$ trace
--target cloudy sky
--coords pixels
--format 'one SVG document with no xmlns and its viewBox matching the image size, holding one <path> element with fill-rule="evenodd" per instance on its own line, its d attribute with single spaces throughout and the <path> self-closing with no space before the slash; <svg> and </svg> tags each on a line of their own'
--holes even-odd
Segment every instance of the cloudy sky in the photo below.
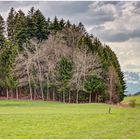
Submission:
<svg viewBox="0 0 140 140">
<path fill-rule="evenodd" d="M 93 34 L 95 36 L 99 37 L 103 42 L 104 43 L 108 44 L 116 53 L 118 57 L 123 71 L 127 71 L 140 72 L 140 59 L 139 61 L 140 53 L 140 2 L 122 2 L 116 1 L 104 2 L 84 1 L 80 2 L 69 1 L 65 2 L 53 1 L 48 2 L 46 1 L 40 2 L 42 1 L 9 1 L 11 2 L 6 1 L 4 2 L 0 1 L 0 12 L 2 16 L 6 19 L 8 13 L 10 8 L 13 7 L 17 10 L 21 9 L 26 13 L 33 5 L 36 9 L 38 8 L 41 10 L 46 17 L 47 18 L 48 16 L 52 18 L 56 15 L 60 18 L 70 19 L 73 23 L 77 23 L 81 21 L 85 26 L 88 32 Z"/>
</svg>

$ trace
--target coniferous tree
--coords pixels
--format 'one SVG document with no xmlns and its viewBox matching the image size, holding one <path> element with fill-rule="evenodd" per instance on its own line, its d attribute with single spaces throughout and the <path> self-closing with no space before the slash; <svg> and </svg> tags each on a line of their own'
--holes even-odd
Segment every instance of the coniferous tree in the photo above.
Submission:
<svg viewBox="0 0 140 140">
<path fill-rule="evenodd" d="M 15 17 L 16 13 L 14 9 L 15 8 L 11 8 L 11 9 L 8 16 L 7 21 L 7 31 L 8 39 L 12 39 L 13 40 L 14 39 L 15 29 L 15 24 L 16 26 L 15 21 Z"/>
<path fill-rule="evenodd" d="M 56 15 L 53 21 L 50 26 L 50 29 L 55 32 L 59 31 L 59 29 L 60 31 L 62 27 L 61 26 L 63 25 L 60 25 L 60 21 L 59 23 L 57 16 L 56 18 Z"/>
<path fill-rule="evenodd" d="M 51 30 L 50 26 L 51 28 L 51 21 L 49 17 L 46 22 L 46 28 L 48 32 L 49 35 L 50 32 L 50 28 Z"/>
<path fill-rule="evenodd" d="M 46 26 L 46 22 L 45 18 L 41 12 L 40 10 L 37 10 L 34 15 L 35 29 L 35 35 L 39 41 L 40 41 L 44 40 L 48 38 L 48 32 Z"/>
<path fill-rule="evenodd" d="M 84 35 L 86 32 L 84 25 L 80 22 L 78 25 L 78 28 Z"/>
<path fill-rule="evenodd" d="M 71 26 L 71 24 L 69 20 L 68 19 L 65 25 L 66 28 L 70 28 Z"/>
<path fill-rule="evenodd" d="M 13 42 L 11 41 L 5 41 L 4 47 L 2 48 L 2 52 L 0 56 L 0 78 L 2 82 L 1 81 L 0 86 L 6 88 L 7 90 L 7 99 L 8 97 L 8 89 L 12 89 L 16 87 L 15 86 L 17 82 L 14 78 L 13 75 L 12 70 L 13 72 L 13 64 L 15 60 L 15 58 L 17 54 L 17 45 L 13 44 Z"/>
<path fill-rule="evenodd" d="M 35 10 L 33 6 L 28 13 L 27 18 L 27 33 L 29 37 L 30 38 L 36 37 L 34 36 L 36 35 L 35 32 L 36 28 L 35 19 Z"/>
<path fill-rule="evenodd" d="M 1 48 L 4 44 L 5 39 L 4 35 L 5 31 L 5 23 L 3 18 L 0 14 L 0 46 Z"/>
<path fill-rule="evenodd" d="M 65 26 L 65 20 L 63 18 L 61 19 L 59 25 L 60 23 L 60 29 L 62 30 Z"/>
<path fill-rule="evenodd" d="M 65 95 L 68 88 L 69 80 L 71 79 L 72 75 L 72 66 L 73 68 L 71 60 L 67 59 L 69 58 L 62 57 L 64 58 L 61 58 L 59 65 L 58 73 L 59 71 L 58 75 L 58 79 L 60 83 L 60 87 L 59 90 L 63 95 L 63 102 L 65 102 Z"/>
<path fill-rule="evenodd" d="M 15 29 L 15 40 L 18 44 L 20 48 L 18 49 L 22 50 L 23 48 L 23 46 L 22 45 L 27 42 L 29 37 L 27 33 L 27 22 L 26 17 L 23 11 L 19 10 L 17 14 L 16 13 L 15 22 L 16 22 Z"/>
<path fill-rule="evenodd" d="M 104 82 L 98 75 L 94 74 L 92 75 L 90 75 L 85 82 L 85 86 L 84 84 L 86 92 L 90 93 L 89 94 L 89 103 L 91 103 L 91 95 L 92 93 L 95 94 L 95 102 L 98 102 L 99 93 L 100 95 L 102 92 L 102 95 L 105 91 L 106 86 Z"/>
</svg>

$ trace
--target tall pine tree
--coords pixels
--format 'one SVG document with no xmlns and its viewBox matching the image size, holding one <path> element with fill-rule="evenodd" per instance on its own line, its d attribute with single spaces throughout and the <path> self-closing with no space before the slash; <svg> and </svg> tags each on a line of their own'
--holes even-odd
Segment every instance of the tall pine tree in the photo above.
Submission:
<svg viewBox="0 0 140 140">
<path fill-rule="evenodd" d="M 27 20 L 27 33 L 29 37 L 30 38 L 35 37 L 35 32 L 36 28 L 35 21 L 35 10 L 33 6 L 29 12 L 28 11 Z"/>
<path fill-rule="evenodd" d="M 13 40 L 14 39 L 15 29 L 15 24 L 16 26 L 15 21 L 15 17 L 16 13 L 14 9 L 15 8 L 11 8 L 11 9 L 8 15 L 7 22 L 7 31 L 8 39 L 12 39 Z"/>
<path fill-rule="evenodd" d="M 0 14 L 0 46 L 1 48 L 4 44 L 5 39 L 4 35 L 5 31 L 5 23 L 3 18 Z"/>
<path fill-rule="evenodd" d="M 19 10 L 17 14 L 16 15 L 15 20 L 16 24 L 15 29 L 15 39 L 19 46 L 20 46 L 20 50 L 22 50 L 22 45 L 27 42 L 29 37 L 28 38 L 27 29 L 27 22 L 25 14 L 24 15 L 23 11 Z"/>
<path fill-rule="evenodd" d="M 47 39 L 48 35 L 48 32 L 46 26 L 46 22 L 45 18 L 41 12 L 42 11 L 38 10 L 36 11 L 34 16 L 35 16 L 34 20 L 35 24 L 35 35 L 39 41 L 41 41 Z"/>
</svg>

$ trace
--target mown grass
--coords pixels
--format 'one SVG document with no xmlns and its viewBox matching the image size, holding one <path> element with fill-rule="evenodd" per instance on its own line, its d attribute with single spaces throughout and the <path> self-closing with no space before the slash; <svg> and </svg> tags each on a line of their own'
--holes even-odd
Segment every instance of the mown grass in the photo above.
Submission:
<svg viewBox="0 0 140 140">
<path fill-rule="evenodd" d="M 108 112 L 109 105 L 103 104 L 65 104 L 56 102 L 36 101 L 22 101 L 24 100 L 16 101 L 12 100 L 6 101 L 0 101 L 0 138 L 140 138 L 140 105 L 139 107 L 140 100 L 140 96 L 137 96 L 136 99 L 138 105 L 134 108 L 124 108 L 115 106 L 111 106 L 111 115 Z M 123 102 L 128 102 L 131 97 L 127 97 Z"/>
</svg>

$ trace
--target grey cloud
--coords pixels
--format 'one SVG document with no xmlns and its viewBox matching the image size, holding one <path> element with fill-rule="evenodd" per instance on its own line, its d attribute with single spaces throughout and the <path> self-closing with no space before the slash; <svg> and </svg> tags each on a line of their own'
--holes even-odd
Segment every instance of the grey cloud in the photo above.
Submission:
<svg viewBox="0 0 140 140">
<path fill-rule="evenodd" d="M 100 38 L 104 41 L 115 42 L 122 42 L 126 41 L 130 39 L 136 38 L 140 38 L 140 25 L 136 23 L 139 22 L 140 16 L 140 2 L 118 2 L 114 3 L 111 3 L 111 4 L 115 6 L 116 8 L 116 16 L 111 15 L 110 13 L 109 18 L 111 19 L 107 19 L 107 17 L 102 21 L 102 17 L 98 19 L 103 22 L 100 22 L 97 27 L 94 27 L 94 24 L 93 27 L 90 31 L 90 33 L 92 33 L 96 36 Z M 110 3 L 110 2 L 100 2 L 99 6 L 103 6 Z M 116 29 L 112 28 L 112 26 L 109 27 L 109 25 L 113 25 Z M 111 23 L 109 24 L 105 24 L 109 22 Z M 102 25 L 102 29 L 101 27 Z"/>
<path fill-rule="evenodd" d="M 84 22 L 87 26 L 90 25 L 88 26 L 93 25 L 100 25 L 100 24 L 105 22 L 114 20 L 114 17 L 107 15 L 101 14 L 103 13 L 99 13 L 95 15 L 91 14 L 89 17 L 84 17 L 79 19 L 82 21 L 83 21 L 83 24 Z"/>
<path fill-rule="evenodd" d="M 113 4 L 110 2 L 93 2 L 89 7 L 89 8 L 88 12 L 84 14 L 85 15 L 80 18 L 80 19 L 86 23 L 88 25 L 99 25 L 109 21 L 113 21 L 115 19 L 113 11 L 115 8 L 114 4 Z M 112 6 L 112 9 L 109 7 Z"/>
<path fill-rule="evenodd" d="M 87 1 L 81 2 L 76 2 L 70 1 L 72 2 L 68 1 L 67 2 L 65 1 L 66 2 L 62 1 L 58 2 L 53 1 L 49 2 L 51 1 L 47 2 L 48 1 L 44 2 L 40 2 L 40 7 L 41 5 L 44 12 L 47 11 L 54 14 L 61 15 L 65 15 L 63 16 L 70 15 L 74 16 L 74 14 L 83 13 L 87 11 L 88 9 L 88 5 L 92 3 Z"/>
<path fill-rule="evenodd" d="M 46 17 L 51 16 L 49 17 L 54 17 L 56 15 L 63 18 L 69 19 L 74 23 L 83 22 L 86 26 L 93 25 L 97 25 L 103 23 L 107 21 L 111 21 L 115 19 L 113 14 L 111 13 L 107 13 L 105 9 L 98 8 L 100 9 L 98 10 L 96 10 L 96 8 L 90 6 L 96 2 L 86 1 L 82 2 L 76 1 L 78 2 L 73 2 L 67 1 L 69 2 L 41 2 L 39 3 L 39 7 L 41 7 L 41 11 L 45 14 Z M 99 3 L 97 2 L 96 6 L 100 7 L 99 5 L 103 6 L 103 3 L 99 2 Z"/>
<path fill-rule="evenodd" d="M 4 12 L 9 11 L 11 7 L 16 8 L 21 8 L 22 10 L 22 8 L 30 5 L 33 6 L 31 5 L 36 5 L 39 3 L 36 1 L 33 2 L 29 1 L 0 1 L 0 12 Z"/>
<path fill-rule="evenodd" d="M 133 38 L 139 38 L 140 36 L 140 28 L 137 29 L 132 31 L 130 30 L 118 31 L 114 31 L 110 29 L 111 30 L 106 30 L 104 26 L 100 26 L 98 27 L 94 27 L 90 32 L 94 34 L 96 36 L 100 38 L 104 41 L 113 42 L 123 42 Z"/>
</svg>

